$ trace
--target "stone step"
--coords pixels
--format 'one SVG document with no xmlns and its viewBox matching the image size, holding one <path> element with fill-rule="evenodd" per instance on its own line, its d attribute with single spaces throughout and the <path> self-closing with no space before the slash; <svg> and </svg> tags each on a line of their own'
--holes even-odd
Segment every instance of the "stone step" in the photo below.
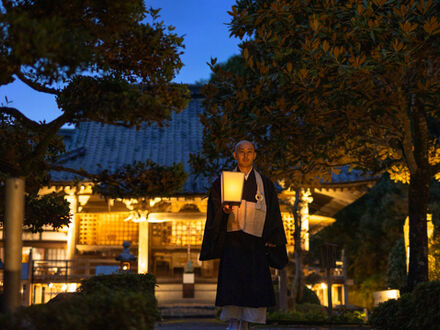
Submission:
<svg viewBox="0 0 440 330">
<path fill-rule="evenodd" d="M 159 307 L 164 306 L 176 305 L 177 304 L 181 306 L 183 305 L 214 306 L 216 293 L 216 284 L 195 284 L 194 289 L 194 298 L 183 298 L 183 284 L 160 284 L 156 287 L 155 292 L 156 298 L 158 302 Z"/>
</svg>

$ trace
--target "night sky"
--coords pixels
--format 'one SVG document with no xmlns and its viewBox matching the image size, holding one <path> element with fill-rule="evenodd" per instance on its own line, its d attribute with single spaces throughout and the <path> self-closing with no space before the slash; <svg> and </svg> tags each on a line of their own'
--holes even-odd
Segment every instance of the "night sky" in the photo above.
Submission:
<svg viewBox="0 0 440 330">
<path fill-rule="evenodd" d="M 215 57 L 221 62 L 227 60 L 230 56 L 239 52 L 239 40 L 230 38 L 228 28 L 225 24 L 230 21 L 230 17 L 227 13 L 235 2 L 235 0 L 151 0 L 146 2 L 147 7 L 162 8 L 160 15 L 165 24 L 175 26 L 177 34 L 184 35 L 184 41 L 185 47 L 182 59 L 184 66 L 173 81 L 178 82 L 193 83 L 201 79 L 208 79 L 210 75 L 210 70 L 206 62 L 209 62 L 211 57 Z M 0 102 L 5 103 L 5 96 L 12 102 L 10 106 L 17 108 L 30 118 L 39 121 L 43 120 L 50 121 L 61 114 L 56 104 L 54 96 L 34 91 L 19 81 L 0 87 Z"/>
</svg>

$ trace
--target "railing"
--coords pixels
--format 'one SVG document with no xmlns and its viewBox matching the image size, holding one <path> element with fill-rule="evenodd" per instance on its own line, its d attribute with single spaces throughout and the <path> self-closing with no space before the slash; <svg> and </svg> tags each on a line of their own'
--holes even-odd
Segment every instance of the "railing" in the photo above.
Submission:
<svg viewBox="0 0 440 330">
<path fill-rule="evenodd" d="M 64 282 L 77 282 L 83 279 L 96 275 L 97 267 L 108 266 L 114 266 L 114 268 L 119 266 L 119 262 L 117 261 L 105 259 L 76 259 L 72 260 L 32 260 L 32 283 Z"/>
</svg>

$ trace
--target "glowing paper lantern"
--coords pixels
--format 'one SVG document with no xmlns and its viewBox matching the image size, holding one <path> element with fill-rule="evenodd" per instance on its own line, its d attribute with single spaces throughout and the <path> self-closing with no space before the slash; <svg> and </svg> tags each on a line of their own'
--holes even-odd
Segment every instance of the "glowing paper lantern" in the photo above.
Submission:
<svg viewBox="0 0 440 330">
<path fill-rule="evenodd" d="M 244 179 L 245 175 L 241 172 L 237 172 L 223 171 L 221 177 L 221 199 L 223 204 L 224 202 L 231 203 L 241 203 L 243 191 Z"/>
</svg>

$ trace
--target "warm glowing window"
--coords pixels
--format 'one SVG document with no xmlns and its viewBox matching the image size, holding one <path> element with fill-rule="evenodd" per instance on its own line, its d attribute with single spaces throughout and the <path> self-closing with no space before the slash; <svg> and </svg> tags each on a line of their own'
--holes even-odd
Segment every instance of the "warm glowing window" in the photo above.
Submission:
<svg viewBox="0 0 440 330">
<path fill-rule="evenodd" d="M 123 241 L 127 240 L 133 242 L 138 242 L 138 224 L 131 221 L 123 221 L 128 217 L 129 213 L 127 212 L 115 212 L 113 213 L 86 213 L 78 214 L 79 220 L 79 231 L 78 244 L 91 245 L 122 245 Z"/>
<path fill-rule="evenodd" d="M 176 246 L 198 245 L 202 245 L 202 241 L 204 226 L 204 220 L 196 220 L 192 221 L 184 220 L 172 221 L 172 226 L 171 245 Z"/>
</svg>

